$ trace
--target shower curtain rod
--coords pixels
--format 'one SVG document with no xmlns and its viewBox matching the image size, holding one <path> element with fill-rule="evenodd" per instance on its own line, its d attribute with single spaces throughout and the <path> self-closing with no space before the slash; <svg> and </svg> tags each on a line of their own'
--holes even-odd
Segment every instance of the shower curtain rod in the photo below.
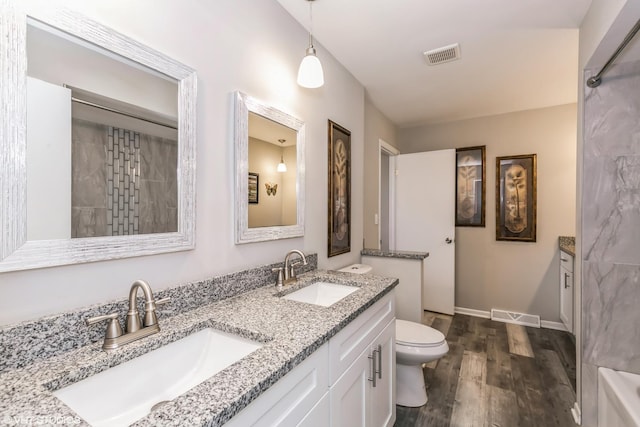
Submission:
<svg viewBox="0 0 640 427">
<path fill-rule="evenodd" d="M 177 127 L 139 116 L 116 109 L 73 97 L 71 97 L 71 100 L 78 103 L 110 112 L 122 115 L 154 124 L 176 130 L 178 129 Z"/>
<path fill-rule="evenodd" d="M 619 55 L 640 29 L 640 20 L 638 20 L 634 26 L 629 32 L 624 39 L 617 49 L 599 72 L 594 76 L 588 79 L 586 83 L 588 87 L 593 88 L 598 87 L 601 82 L 601 78 Z"/>
</svg>

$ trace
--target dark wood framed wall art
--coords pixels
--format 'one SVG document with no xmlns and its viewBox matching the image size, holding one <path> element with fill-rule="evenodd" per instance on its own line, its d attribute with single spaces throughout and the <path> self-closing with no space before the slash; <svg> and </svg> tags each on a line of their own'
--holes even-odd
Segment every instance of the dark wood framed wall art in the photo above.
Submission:
<svg viewBox="0 0 640 427">
<path fill-rule="evenodd" d="M 455 209 L 456 215 L 455 222 L 455 226 L 470 226 L 485 227 L 486 171 L 486 146 L 476 146 L 456 149 L 456 204 Z"/>
<path fill-rule="evenodd" d="M 537 212 L 537 154 L 532 154 L 524 155 L 496 157 L 496 240 L 531 242 L 536 242 Z"/>
<path fill-rule="evenodd" d="M 328 125 L 328 257 L 350 252 L 351 216 L 351 132 L 343 127 L 329 120 Z"/>
<path fill-rule="evenodd" d="M 255 204 L 259 203 L 259 174 L 248 172 L 248 203 Z"/>
</svg>

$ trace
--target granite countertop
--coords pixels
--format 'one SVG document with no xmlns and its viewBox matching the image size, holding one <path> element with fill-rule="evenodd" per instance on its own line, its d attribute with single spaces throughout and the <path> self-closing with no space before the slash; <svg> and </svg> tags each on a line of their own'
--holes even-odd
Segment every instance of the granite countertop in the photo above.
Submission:
<svg viewBox="0 0 640 427">
<path fill-rule="evenodd" d="M 559 248 L 563 251 L 573 256 L 575 256 L 575 237 L 569 236 L 559 236 Z"/>
<path fill-rule="evenodd" d="M 182 425 L 188 421 L 189 425 L 222 425 L 327 341 L 356 317 L 394 288 L 399 280 L 368 274 L 364 275 L 318 270 L 299 275 L 298 283 L 277 294 L 274 286 L 266 286 L 183 313 L 164 320 L 160 317 L 161 332 L 109 352 L 103 351 L 99 342 L 44 360 L 36 361 L 26 366 L 5 371 L 0 376 L 0 424 L 11 424 L 20 419 L 49 419 L 53 416 L 86 425 L 64 404 L 52 395 L 53 391 L 136 357 L 207 327 L 233 333 L 264 343 L 262 347 L 189 391 L 161 407 L 137 422 L 135 426 Z M 361 288 L 328 308 L 279 298 L 283 294 L 320 280 L 356 286 Z"/>
<path fill-rule="evenodd" d="M 386 251 L 375 249 L 364 249 L 361 251 L 361 255 L 368 256 L 397 258 L 422 260 L 428 257 L 429 253 L 425 252 L 405 251 Z"/>
</svg>

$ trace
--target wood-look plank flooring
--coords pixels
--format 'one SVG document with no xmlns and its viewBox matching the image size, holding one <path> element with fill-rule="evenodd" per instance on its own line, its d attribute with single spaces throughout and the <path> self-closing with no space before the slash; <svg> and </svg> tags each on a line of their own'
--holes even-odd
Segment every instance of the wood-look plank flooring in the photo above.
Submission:
<svg viewBox="0 0 640 427">
<path fill-rule="evenodd" d="M 423 323 L 441 331 L 446 336 L 450 350 L 445 357 L 424 365 L 424 372 L 429 400 L 427 404 L 419 408 L 409 408 L 397 406 L 396 427 L 472 427 L 575 427 L 570 410 L 575 401 L 575 346 L 570 334 L 560 331 L 527 327 L 458 314 L 451 316 L 436 313 L 424 312 Z"/>
</svg>

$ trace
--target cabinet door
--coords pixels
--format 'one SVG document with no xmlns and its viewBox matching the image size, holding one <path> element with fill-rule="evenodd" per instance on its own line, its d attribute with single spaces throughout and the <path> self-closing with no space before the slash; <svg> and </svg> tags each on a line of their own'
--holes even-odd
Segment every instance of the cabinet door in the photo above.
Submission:
<svg viewBox="0 0 640 427">
<path fill-rule="evenodd" d="M 563 266 L 560 269 L 560 303 L 561 307 L 560 312 L 560 318 L 569 332 L 573 333 L 573 273 Z"/>
<path fill-rule="evenodd" d="M 367 348 L 353 363 L 333 386 L 330 392 L 330 401 L 331 427 L 349 427 L 360 426 L 364 427 L 369 426 L 368 404 L 369 394 L 371 388 L 369 378 L 371 378 L 373 366 L 372 361 L 369 357 L 369 349 Z"/>
<path fill-rule="evenodd" d="M 374 350 L 381 350 L 376 359 L 376 374 L 377 376 L 376 387 L 372 387 L 371 392 L 370 408 L 371 412 L 371 426 L 378 427 L 389 427 L 394 425 L 396 417 L 396 393 L 395 380 L 396 376 L 395 343 L 395 320 L 388 324 L 374 342 L 375 345 Z"/>
<path fill-rule="evenodd" d="M 392 291 L 362 313 L 329 341 L 330 385 L 333 385 L 340 377 L 362 353 L 368 351 L 375 339 L 390 321 L 394 320 L 395 314 L 395 292 Z"/>
</svg>

